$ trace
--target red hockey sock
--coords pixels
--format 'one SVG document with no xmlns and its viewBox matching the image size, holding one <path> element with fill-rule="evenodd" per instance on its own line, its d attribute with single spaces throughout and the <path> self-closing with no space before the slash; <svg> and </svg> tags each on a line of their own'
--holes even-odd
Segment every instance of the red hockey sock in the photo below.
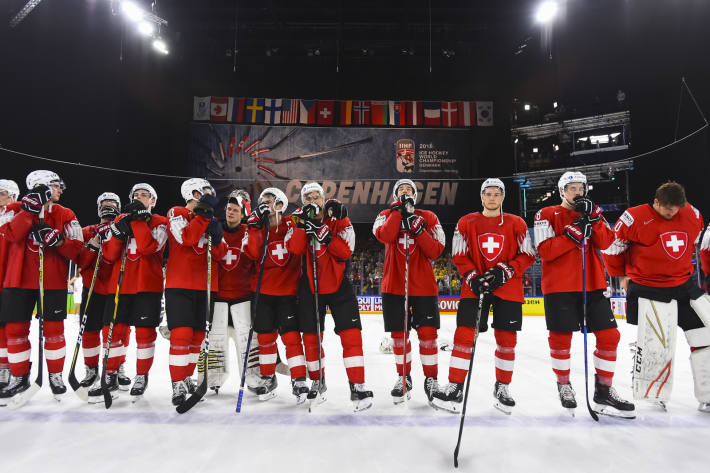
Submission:
<svg viewBox="0 0 710 473">
<path fill-rule="evenodd" d="M 494 333 L 497 346 L 495 353 L 496 380 L 504 384 L 510 384 L 512 379 L 515 356 L 515 348 L 517 340 L 517 332 L 513 331 L 494 329 Z"/>
<path fill-rule="evenodd" d="M 122 362 L 120 361 L 125 358 L 126 348 L 123 341 L 127 325 L 120 323 L 114 325 L 111 337 L 111 342 L 107 364 L 106 373 L 115 373 Z M 109 326 L 103 326 L 103 331 L 104 347 L 107 337 L 108 339 Z"/>
<path fill-rule="evenodd" d="M 82 349 L 84 358 L 84 362 L 87 367 L 97 367 L 101 350 L 100 331 L 84 331 L 82 338 Z"/>
<path fill-rule="evenodd" d="M 361 330 L 356 328 L 353 328 L 344 330 L 339 333 L 343 350 L 343 360 L 346 370 L 348 380 L 353 383 L 360 384 L 365 382 L 364 365 Z"/>
<path fill-rule="evenodd" d="M 193 329 L 190 327 L 177 327 L 170 331 L 169 367 L 171 377 L 171 381 L 175 382 L 184 380 L 187 376 L 187 367 L 189 363 L 189 349 L 191 341 L 193 337 Z"/>
<path fill-rule="evenodd" d="M 569 384 L 570 362 L 570 352 L 572 332 L 566 332 L 550 331 L 548 339 L 549 344 L 553 371 L 557 377 L 557 381 L 561 384 Z"/>
<path fill-rule="evenodd" d="M 28 373 L 30 366 L 30 362 L 31 346 L 29 340 L 30 322 L 7 322 L 5 328 L 5 333 L 7 341 L 8 361 L 10 366 L 12 376 L 18 377 Z"/>
<path fill-rule="evenodd" d="M 9 369 L 9 362 L 7 356 L 7 342 L 5 332 L 5 328 L 4 324 L 0 326 L 0 369 Z"/>
<path fill-rule="evenodd" d="M 396 368 L 397 372 L 400 376 L 404 374 L 403 365 L 405 361 L 404 331 L 390 333 L 393 340 L 393 350 L 395 357 Z M 411 341 L 408 336 L 406 350 L 406 374 L 411 374 Z"/>
<path fill-rule="evenodd" d="M 614 374 L 617 354 L 617 348 L 620 338 L 620 334 L 617 328 L 610 328 L 594 332 L 596 339 L 596 348 L 594 352 L 594 365 L 600 383 L 611 387 Z"/>
<path fill-rule="evenodd" d="M 44 346 L 44 355 L 46 360 L 48 373 L 61 373 L 63 369 L 65 357 L 65 349 L 64 326 L 63 321 L 45 321 L 43 324 Z"/>
<path fill-rule="evenodd" d="M 185 377 L 192 376 L 195 370 L 198 361 L 201 348 L 205 335 L 205 330 L 194 330 L 190 343 L 189 348 L 189 361 L 185 373 Z"/>
<path fill-rule="evenodd" d="M 122 338 L 122 342 L 125 349 L 124 353 L 120 361 L 120 365 L 124 364 L 125 362 L 127 349 L 128 349 L 130 342 L 131 326 L 127 325 L 123 325 L 125 326 Z"/>
<path fill-rule="evenodd" d="M 425 326 L 417 328 L 417 332 L 419 340 L 419 349 L 422 366 L 425 377 L 437 378 L 438 374 L 438 355 L 437 334 L 437 330 L 435 327 Z"/>
<path fill-rule="evenodd" d="M 137 350 L 136 354 L 137 358 L 136 363 L 136 374 L 147 374 L 149 371 L 153 363 L 155 347 L 155 342 L 157 335 L 156 329 L 154 328 L 136 327 L 135 335 L 136 339 Z"/>
<path fill-rule="evenodd" d="M 450 359 L 449 376 L 450 383 L 464 383 L 469 367 L 475 333 L 474 327 L 458 326 L 454 335 L 454 345 Z"/>
<path fill-rule="evenodd" d="M 318 336 L 314 333 L 303 333 L 303 341 L 305 348 L 306 361 L 309 379 L 313 380 L 320 379 L 320 376 L 318 370 Z M 322 348 L 322 343 L 321 345 L 321 359 L 324 360 L 325 354 Z M 322 342 L 323 332 L 321 332 L 320 338 Z M 321 366 L 324 375 L 325 370 L 323 366 Z"/>
<path fill-rule="evenodd" d="M 292 379 L 300 378 L 306 376 L 305 358 L 304 355 L 302 342 L 300 333 L 296 331 L 293 331 L 280 335 L 286 349 L 286 357 Z"/>
<path fill-rule="evenodd" d="M 277 347 L 276 342 L 278 334 L 274 331 L 269 333 L 259 333 L 257 337 L 259 344 L 259 352 L 260 370 L 262 376 L 270 376 L 274 375 L 277 361 Z"/>
</svg>

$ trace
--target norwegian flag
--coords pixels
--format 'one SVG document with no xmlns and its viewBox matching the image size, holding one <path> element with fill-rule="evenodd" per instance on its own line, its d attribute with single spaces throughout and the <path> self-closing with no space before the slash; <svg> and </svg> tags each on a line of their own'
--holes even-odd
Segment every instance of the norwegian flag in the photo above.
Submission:
<svg viewBox="0 0 710 473">
<path fill-rule="evenodd" d="M 352 125 L 353 121 L 352 120 L 353 101 L 349 100 L 344 101 L 340 101 L 339 105 L 340 109 L 340 125 L 344 125 L 347 126 Z"/>
<path fill-rule="evenodd" d="M 316 100 L 300 100 L 300 124 L 316 124 Z"/>
<path fill-rule="evenodd" d="M 251 123 L 264 123 L 264 98 L 248 98 L 246 103 L 245 114 L 246 122 Z"/>
<path fill-rule="evenodd" d="M 317 124 L 322 125 L 334 125 L 334 116 L 335 100 L 317 100 Z"/>
<path fill-rule="evenodd" d="M 244 116 L 245 98 L 234 98 L 230 97 L 229 99 L 227 115 L 227 120 L 231 122 L 241 123 L 244 122 Z"/>
<path fill-rule="evenodd" d="M 492 111 L 493 102 L 489 101 L 484 102 L 476 102 L 476 106 L 477 126 L 493 126 L 493 122 Z"/>
<path fill-rule="evenodd" d="M 458 126 L 458 102 L 453 102 L 441 101 L 441 125 L 445 127 L 454 127 Z"/>
<path fill-rule="evenodd" d="M 476 103 L 469 101 L 463 101 L 459 103 L 459 126 L 468 127 L 472 127 L 476 125 Z"/>
<path fill-rule="evenodd" d="M 412 126 L 421 126 L 423 123 L 423 105 L 421 101 L 410 101 L 406 103 L 406 124 Z"/>
<path fill-rule="evenodd" d="M 212 96 L 210 103 L 210 120 L 214 122 L 225 122 L 227 119 L 227 113 L 228 97 L 218 97 Z"/>
<path fill-rule="evenodd" d="M 264 107 L 265 113 L 265 124 L 281 124 L 282 99 L 265 99 L 265 103 Z"/>
<path fill-rule="evenodd" d="M 424 125 L 429 126 L 441 126 L 441 102 L 424 102 L 423 108 L 424 110 Z"/>
<path fill-rule="evenodd" d="M 281 122 L 283 124 L 294 124 L 298 123 L 298 115 L 300 104 L 300 100 L 296 99 L 282 99 Z"/>
<path fill-rule="evenodd" d="M 405 106 L 406 102 L 398 101 L 389 101 L 389 125 L 402 126 L 406 125 L 406 115 Z"/>
<path fill-rule="evenodd" d="M 389 109 L 389 105 L 387 101 L 371 101 L 371 123 L 374 125 L 385 125 L 389 124 L 388 113 Z"/>
<path fill-rule="evenodd" d="M 354 101 L 353 110 L 353 123 L 356 125 L 365 125 L 370 123 L 371 106 L 369 101 Z"/>
</svg>

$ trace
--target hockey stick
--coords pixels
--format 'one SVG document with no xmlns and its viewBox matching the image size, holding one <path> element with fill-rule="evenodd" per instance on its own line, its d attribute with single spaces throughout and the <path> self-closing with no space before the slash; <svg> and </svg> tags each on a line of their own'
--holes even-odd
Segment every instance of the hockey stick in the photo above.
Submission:
<svg viewBox="0 0 710 473">
<path fill-rule="evenodd" d="M 583 319 L 582 324 L 584 340 L 584 357 L 585 379 L 585 394 L 587 407 L 591 417 L 596 421 L 600 421 L 596 412 L 591 407 L 589 399 L 589 374 L 587 350 L 588 341 L 587 318 L 587 297 L 586 274 L 586 237 L 583 236 L 582 245 L 582 267 L 583 289 Z"/>
<path fill-rule="evenodd" d="M 106 372 L 110 349 L 117 312 L 120 294 L 120 289 L 125 271 L 125 267 L 128 250 L 128 242 L 125 241 L 117 285 L 115 290 L 113 315 L 109 327 L 108 335 L 105 342 L 101 376 L 101 380 L 100 381 L 106 409 L 110 408 L 113 400 L 108 388 L 106 381 Z"/>
<path fill-rule="evenodd" d="M 264 153 L 273 151 L 281 145 L 284 141 L 290 137 L 300 129 L 298 128 L 293 128 L 290 132 L 273 145 L 262 148 L 257 149 L 251 152 L 250 157 L 254 157 Z"/>
<path fill-rule="evenodd" d="M 409 328 L 408 324 L 409 312 L 409 296 L 408 292 L 409 278 L 409 241 L 408 234 L 405 230 L 404 239 L 405 258 L 404 289 L 404 308 L 403 331 L 404 336 L 403 359 L 402 373 L 403 383 L 403 393 L 404 401 L 406 404 L 407 396 L 407 376 L 408 372 L 407 367 L 408 343 Z"/>
<path fill-rule="evenodd" d="M 97 253 L 97 257 L 91 282 L 84 305 L 78 336 L 74 351 L 68 379 L 70 385 L 76 394 L 81 400 L 86 401 L 88 400 L 88 388 L 81 387 L 79 382 L 76 378 L 75 371 L 78 355 L 81 345 L 87 319 L 87 311 L 94 288 L 100 263 L 102 256 L 102 247 L 100 246 Z"/>
<path fill-rule="evenodd" d="M 206 314 L 204 346 L 200 354 L 205 361 L 204 374 L 202 382 L 190 396 L 176 407 L 176 411 L 180 414 L 187 412 L 198 403 L 206 393 L 208 388 L 209 360 L 209 335 L 211 327 L 211 287 L 212 247 L 212 240 L 211 235 L 207 235 L 207 265 L 206 288 Z"/>
<path fill-rule="evenodd" d="M 461 443 L 462 433 L 465 419 L 467 402 L 472 374 L 473 359 L 475 354 L 476 344 L 479 333 L 479 326 L 483 305 L 483 300 L 486 293 L 485 291 L 479 294 L 479 300 L 477 314 L 474 326 L 474 337 L 466 382 L 466 386 L 462 410 L 457 443 L 454 452 L 454 466 L 458 469 L 458 456 Z"/>
<path fill-rule="evenodd" d="M 268 248 L 268 241 L 270 226 L 269 218 L 267 218 L 265 223 L 266 233 L 259 269 L 256 288 L 252 310 L 252 320 L 255 320 L 257 306 L 262 282 L 265 263 L 265 259 Z M 243 398 L 247 367 L 252 338 L 254 333 L 253 322 L 249 332 L 247 340 L 246 349 L 241 375 L 240 384 L 236 409 L 236 413 L 240 413 Z"/>
<path fill-rule="evenodd" d="M 363 139 L 355 141 L 317 152 L 303 154 L 296 156 L 284 159 L 279 160 L 275 160 L 274 164 L 281 164 L 302 159 L 312 158 L 338 151 L 360 144 L 371 142 L 373 138 L 372 137 L 368 137 Z"/>
<path fill-rule="evenodd" d="M 322 341 L 318 294 L 319 291 L 318 282 L 317 259 L 316 246 L 317 241 L 315 235 L 311 238 L 312 256 L 313 261 L 312 265 L 314 288 L 314 301 L 315 305 L 316 327 L 318 343 L 318 368 L 320 385 L 316 396 L 319 397 L 321 396 L 320 390 L 324 383 L 322 361 Z M 309 405 L 309 413 L 312 412 L 312 408 L 314 399 Z"/>
</svg>

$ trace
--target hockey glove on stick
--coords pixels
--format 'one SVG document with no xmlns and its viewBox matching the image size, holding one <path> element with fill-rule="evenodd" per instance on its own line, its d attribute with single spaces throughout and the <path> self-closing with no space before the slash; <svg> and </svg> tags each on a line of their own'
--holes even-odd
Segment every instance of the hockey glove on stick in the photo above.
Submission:
<svg viewBox="0 0 710 473">
<path fill-rule="evenodd" d="M 464 277 L 465 282 L 470 288 L 473 293 L 478 297 L 480 297 L 481 293 L 489 290 L 489 281 L 490 277 L 479 273 L 475 270 L 474 270 L 467 273 Z"/>
<path fill-rule="evenodd" d="M 151 215 L 150 211 L 146 208 L 144 204 L 138 200 L 133 200 L 125 206 L 124 211 L 131 215 L 131 219 L 135 221 L 150 221 Z"/>
<path fill-rule="evenodd" d="M 96 234 L 101 242 L 103 242 L 110 238 L 111 232 L 111 223 L 104 223 L 102 224 L 98 224 L 95 228 Z"/>
<path fill-rule="evenodd" d="M 495 266 L 489 269 L 485 274 L 490 276 L 489 283 L 488 287 L 490 291 L 494 291 L 503 286 L 506 282 L 512 278 L 514 274 L 514 270 L 511 266 L 504 262 L 498 262 Z"/>
<path fill-rule="evenodd" d="M 426 226 L 426 222 L 422 217 L 415 214 L 411 214 L 403 218 L 402 223 L 404 229 L 411 233 L 415 237 L 421 234 L 425 230 Z"/>
<path fill-rule="evenodd" d="M 204 194 L 199 200 L 193 209 L 193 212 L 197 215 L 210 219 L 214 216 L 214 209 L 218 204 L 218 199 L 214 196 L 210 194 Z"/>
<path fill-rule="evenodd" d="M 564 227 L 563 234 L 578 245 L 581 245 L 583 240 L 591 236 L 592 232 L 592 228 L 588 221 L 581 217 Z"/>
<path fill-rule="evenodd" d="M 130 224 L 130 215 L 125 215 L 124 217 L 110 224 L 110 229 L 113 236 L 114 237 L 120 240 L 125 240 L 133 236 L 132 231 Z"/>
<path fill-rule="evenodd" d="M 212 219 L 209 223 L 206 230 L 205 235 L 211 236 L 212 242 L 214 246 L 219 245 L 222 240 L 223 236 L 223 229 L 222 225 L 220 221 L 216 219 Z"/>
<path fill-rule="evenodd" d="M 331 242 L 331 232 L 327 225 L 325 225 L 317 221 L 307 220 L 305 223 L 305 230 L 306 234 L 310 237 L 315 237 L 320 244 L 327 245 Z"/>
<path fill-rule="evenodd" d="M 34 224 L 31 228 L 31 233 L 33 238 L 36 242 L 41 243 L 45 247 L 52 247 L 57 245 L 65 239 L 62 233 L 46 224 L 42 223 L 43 224 Z"/>
<path fill-rule="evenodd" d="M 21 208 L 26 211 L 36 214 L 39 214 L 44 204 L 50 201 L 52 192 L 50 188 L 44 185 L 38 185 L 24 196 L 21 201 Z"/>
<path fill-rule="evenodd" d="M 324 207 L 325 213 L 328 217 L 338 219 L 342 219 L 348 217 L 347 209 L 343 203 L 335 199 L 328 199 L 325 203 Z"/>
</svg>

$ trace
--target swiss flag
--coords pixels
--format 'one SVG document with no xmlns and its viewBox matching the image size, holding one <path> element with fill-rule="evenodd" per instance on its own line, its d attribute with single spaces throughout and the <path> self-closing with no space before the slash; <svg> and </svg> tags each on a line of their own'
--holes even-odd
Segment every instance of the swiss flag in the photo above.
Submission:
<svg viewBox="0 0 710 473">
<path fill-rule="evenodd" d="M 406 103 L 406 125 L 413 126 L 419 126 L 423 125 L 423 105 L 421 101 L 410 101 Z"/>
<path fill-rule="evenodd" d="M 317 124 L 322 125 L 334 125 L 334 116 L 335 100 L 317 100 Z"/>
<path fill-rule="evenodd" d="M 441 106 L 440 102 L 424 102 L 423 109 L 424 107 L 424 125 L 429 126 L 441 126 Z"/>
<path fill-rule="evenodd" d="M 352 125 L 353 121 L 352 122 L 353 101 L 349 100 L 344 101 L 340 101 L 339 105 L 340 109 L 340 125 L 343 125 L 347 126 Z"/>
<path fill-rule="evenodd" d="M 502 253 L 504 242 L 504 236 L 496 233 L 487 233 L 478 235 L 478 244 L 480 252 L 488 261 L 494 261 Z"/>
<path fill-rule="evenodd" d="M 445 127 L 454 127 L 458 126 L 458 102 L 453 102 L 441 101 L 441 125 Z"/>
<path fill-rule="evenodd" d="M 230 271 L 236 267 L 240 259 L 241 254 L 241 250 L 240 248 L 228 246 L 228 250 L 227 252 L 220 261 L 220 265 L 225 271 Z"/>
<path fill-rule="evenodd" d="M 244 116 L 245 98 L 230 98 L 229 99 L 227 115 L 228 121 L 238 123 L 244 123 Z"/>
<path fill-rule="evenodd" d="M 463 101 L 459 103 L 459 126 L 468 127 L 472 127 L 476 125 L 476 103 L 469 101 Z"/>
<path fill-rule="evenodd" d="M 290 258 L 290 255 L 283 241 L 279 241 L 273 242 L 274 241 L 268 243 L 267 251 L 272 262 L 281 267 L 285 266 L 288 262 Z"/>
<path fill-rule="evenodd" d="M 369 101 L 354 101 L 353 110 L 353 123 L 356 125 L 366 125 L 370 123 L 371 106 Z"/>
<path fill-rule="evenodd" d="M 670 257 L 674 259 L 680 259 L 683 255 L 688 247 L 688 237 L 687 233 L 678 231 L 672 231 L 661 234 L 660 237 L 661 243 L 663 248 Z"/>
<path fill-rule="evenodd" d="M 316 124 L 316 100 L 300 100 L 300 124 Z"/>
<path fill-rule="evenodd" d="M 389 105 L 388 101 L 371 101 L 371 121 L 372 125 L 389 125 L 388 115 L 389 109 Z"/>
<path fill-rule="evenodd" d="M 218 97 L 212 96 L 210 103 L 210 120 L 214 122 L 223 122 L 227 121 L 228 97 Z"/>
</svg>

